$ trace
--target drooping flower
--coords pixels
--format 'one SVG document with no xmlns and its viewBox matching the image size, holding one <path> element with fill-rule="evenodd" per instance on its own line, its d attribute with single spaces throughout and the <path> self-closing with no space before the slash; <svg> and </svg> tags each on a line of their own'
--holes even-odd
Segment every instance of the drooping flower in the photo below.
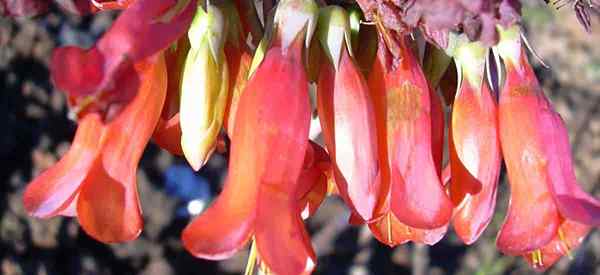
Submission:
<svg viewBox="0 0 600 275">
<path fill-rule="evenodd" d="M 370 89 L 375 102 L 378 134 L 380 141 L 380 158 L 389 168 L 388 175 L 390 183 L 390 208 L 399 221 L 409 226 L 424 229 L 432 229 L 441 227 L 447 224 L 450 218 L 452 210 L 452 204 L 445 191 L 440 181 L 440 172 L 432 151 L 432 111 L 431 92 L 420 67 L 414 55 L 408 45 L 405 37 L 393 37 L 399 46 L 400 59 L 394 58 L 386 46 L 381 36 L 378 55 L 369 79 Z"/>
<path fill-rule="evenodd" d="M 352 50 L 350 42 L 350 33 L 348 16 L 342 8 L 335 6 L 330 6 L 321 10 L 319 21 L 318 33 L 322 48 L 328 58 L 328 62 L 322 62 L 318 81 L 317 92 L 318 111 L 325 142 L 333 164 L 335 181 L 338 190 L 349 206 L 364 220 L 368 221 L 375 218 L 376 206 L 380 197 L 381 189 L 378 161 L 377 134 L 375 126 L 375 115 L 373 105 L 364 76 L 358 68 L 352 56 Z"/>
<path fill-rule="evenodd" d="M 440 182 L 438 158 L 442 156 L 438 152 L 434 159 L 434 147 L 432 143 L 434 121 L 431 117 L 433 110 L 437 108 L 437 120 L 441 114 L 441 106 L 435 107 L 430 98 L 433 94 L 429 89 L 422 72 L 404 37 L 397 37 L 402 49 L 402 59 L 398 60 L 393 58 L 382 37 L 380 36 L 377 57 L 369 76 L 369 86 L 376 110 L 380 167 L 382 168 L 381 178 L 386 189 L 384 199 L 378 207 L 383 215 L 380 219 L 368 225 L 377 239 L 388 245 L 393 246 L 412 241 L 429 244 L 437 243 L 445 234 L 452 207 L 443 187 Z M 411 203 L 420 203 L 427 207 L 411 207 Z M 403 203 L 401 213 L 393 208 Z M 440 132 L 438 128 L 435 135 L 439 137 Z"/>
<path fill-rule="evenodd" d="M 297 194 L 300 185 L 299 181 L 308 147 L 308 134 L 310 119 L 310 107 L 308 93 L 308 81 L 305 66 L 305 50 L 316 25 L 317 5 L 311 0 L 288 0 L 279 2 L 276 13 L 274 38 L 265 54 L 264 58 L 248 82 L 240 97 L 232 139 L 228 176 L 223 191 L 214 204 L 187 226 L 182 235 L 184 246 L 195 256 L 210 259 L 222 259 L 230 256 L 241 248 L 253 235 L 262 262 L 276 274 L 309 274 L 314 267 L 316 259 L 301 218 L 301 206 Z"/>
<path fill-rule="evenodd" d="M 525 256 L 536 269 L 544 269 L 550 266 L 563 255 L 567 254 L 581 242 L 591 226 L 598 226 L 600 222 L 600 202 L 582 190 L 578 184 L 574 174 L 567 130 L 563 121 L 544 94 L 527 59 L 521 44 L 519 27 L 515 26 L 508 29 L 499 28 L 501 37 L 496 49 L 504 61 L 507 74 L 506 80 L 500 96 L 499 109 L 499 129 L 501 146 L 507 169 L 511 191 L 511 198 L 506 219 L 499 233 L 497 241 L 498 249 L 507 254 Z"/>
<path fill-rule="evenodd" d="M 76 216 L 85 232 L 97 240 L 104 242 L 120 242 L 135 239 L 140 233 L 143 226 L 136 182 L 137 166 L 146 145 L 150 139 L 158 120 L 165 98 L 167 83 L 165 65 L 162 55 L 156 55 L 136 64 L 132 69 L 119 76 L 116 82 L 119 91 L 130 92 L 136 96 L 130 101 L 112 105 L 107 113 L 92 111 L 82 114 L 77 131 L 71 147 L 59 162 L 38 176 L 28 185 L 23 198 L 25 209 L 33 216 L 47 218 L 59 215 Z M 138 91 L 126 91 L 134 88 Z"/>
<path fill-rule="evenodd" d="M 501 158 L 498 130 L 497 106 L 484 76 L 485 66 L 488 54 L 487 49 L 479 42 L 465 42 L 457 48 L 454 58 L 461 73 L 460 85 L 453 101 L 451 122 L 449 128 L 450 174 L 451 173 L 450 191 L 451 199 L 456 207 L 452 222 L 457 234 L 465 244 L 470 244 L 476 241 L 491 220 L 495 206 L 497 186 L 500 174 Z"/>
</svg>

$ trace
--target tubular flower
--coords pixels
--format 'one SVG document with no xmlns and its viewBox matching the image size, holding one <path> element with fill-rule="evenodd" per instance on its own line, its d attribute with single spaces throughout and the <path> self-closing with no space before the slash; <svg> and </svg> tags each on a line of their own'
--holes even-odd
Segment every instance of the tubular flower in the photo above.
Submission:
<svg viewBox="0 0 600 275">
<path fill-rule="evenodd" d="M 352 57 L 352 50 L 350 44 L 350 32 L 347 13 L 340 7 L 331 6 L 321 10 L 319 22 L 319 40 L 330 61 L 321 63 L 320 74 L 318 81 L 317 97 L 319 116 L 326 144 L 334 165 L 335 182 L 339 191 L 348 204 L 364 220 L 370 220 L 374 218 L 376 205 L 381 192 L 377 154 L 377 138 L 375 124 L 375 116 L 372 102 L 365 79 Z"/>
<path fill-rule="evenodd" d="M 459 46 L 454 57 L 461 75 L 460 85 L 453 101 L 452 116 L 449 132 L 450 170 L 451 175 L 450 192 L 451 197 L 456 207 L 452 223 L 458 236 L 467 244 L 474 243 L 492 219 L 495 204 L 497 185 L 500 172 L 501 157 L 498 130 L 497 108 L 496 103 L 484 78 L 485 63 L 488 55 L 487 49 L 479 42 L 470 42 Z"/>
<path fill-rule="evenodd" d="M 398 37 L 397 41 L 399 46 L 400 59 L 393 59 L 381 37 L 377 58 L 370 76 L 369 83 L 377 114 L 377 126 L 379 139 L 380 159 L 389 169 L 384 177 L 389 177 L 390 198 L 389 202 L 391 210 L 400 222 L 412 227 L 423 229 L 432 229 L 441 227 L 447 224 L 450 218 L 452 210 L 452 204 L 440 182 L 439 169 L 433 156 L 432 145 L 431 91 L 417 62 L 404 37 Z"/>
<path fill-rule="evenodd" d="M 600 219 L 600 202 L 583 191 L 578 184 L 574 174 L 566 127 L 559 114 L 556 112 L 540 87 L 521 45 L 519 28 L 515 27 L 508 29 L 500 28 L 501 39 L 496 49 L 504 61 L 507 73 L 505 84 L 500 96 L 499 111 L 499 129 L 501 145 L 506 164 L 511 190 L 511 198 L 507 216 L 498 236 L 497 245 L 502 252 L 512 255 L 523 255 L 535 268 L 544 269 L 550 266 L 561 256 L 566 254 L 579 244 L 592 226 L 598 226 Z"/>
<path fill-rule="evenodd" d="M 208 5 L 207 11 L 199 9 L 188 33 L 191 46 L 185 62 L 182 81 L 180 105 L 180 120 L 182 133 L 181 140 L 181 145 L 186 158 L 194 170 L 198 170 L 205 164 L 215 147 L 217 138 L 222 126 L 228 94 L 229 77 L 228 66 L 223 47 L 226 36 L 225 18 L 222 9 L 214 5 Z"/>
<path fill-rule="evenodd" d="M 240 97 L 232 139 L 228 176 L 223 191 L 214 204 L 187 226 L 182 235 L 184 246 L 195 256 L 210 259 L 224 259 L 238 251 L 254 234 L 257 250 L 263 263 L 276 274 L 309 274 L 314 267 L 316 259 L 301 218 L 301 206 L 297 194 L 302 185 L 299 180 L 308 146 L 308 135 L 310 116 L 307 73 L 305 67 L 305 50 L 314 30 L 318 11 L 315 2 L 306 0 L 289 0 L 280 2 L 276 10 L 274 38 L 263 59 L 249 80 Z"/>
<path fill-rule="evenodd" d="M 88 112 L 79 119 L 79 125 L 71 147 L 64 157 L 55 165 L 42 173 L 28 185 L 23 197 L 25 208 L 31 215 L 46 218 L 59 215 L 76 216 L 86 233 L 101 242 L 119 242 L 135 239 L 140 233 L 143 226 L 136 185 L 136 174 L 138 162 L 150 138 L 159 118 L 165 97 L 167 81 L 164 61 L 161 54 L 137 63 L 131 71 L 121 76 L 117 82 L 123 90 L 136 89 L 135 96 L 132 100 L 114 108 L 119 110 L 112 110 L 105 115 L 98 112 Z"/>
<path fill-rule="evenodd" d="M 418 72 L 413 72 L 408 63 L 416 61 L 411 51 L 406 45 L 405 41 L 402 41 L 404 58 L 398 62 L 409 62 L 402 65 L 398 64 L 392 65 L 391 55 L 382 38 L 380 38 L 377 56 L 370 73 L 369 82 L 369 87 L 376 111 L 379 155 L 379 164 L 381 168 L 381 177 L 383 188 L 387 190 L 384 194 L 383 200 L 378 203 L 378 210 L 383 214 L 381 218 L 368 224 L 370 229 L 378 240 L 390 246 L 394 246 L 411 241 L 433 245 L 438 242 L 446 233 L 449 216 L 438 226 L 434 224 L 427 226 L 430 228 L 421 228 L 410 225 L 401 219 L 391 207 L 394 200 L 404 199 L 396 197 L 392 191 L 397 184 L 405 184 L 403 176 L 392 177 L 392 169 L 396 169 L 399 163 L 394 155 L 402 153 L 398 149 L 397 141 L 401 140 L 399 136 L 402 120 L 406 123 L 411 123 L 407 115 L 414 116 L 413 112 L 418 112 L 417 107 L 426 109 L 422 106 L 414 106 L 413 103 L 420 102 L 414 95 L 423 94 L 424 90 L 419 90 L 413 83 L 415 74 L 423 74 Z M 446 196 L 441 186 L 437 169 L 437 162 L 433 157 L 433 146 L 429 137 L 429 144 L 422 147 L 429 147 L 427 152 L 419 152 L 429 157 L 428 165 L 425 165 L 438 189 Z M 428 119 L 425 125 L 419 125 L 425 128 L 431 128 L 433 121 Z M 425 85 L 426 98 L 432 94 Z M 429 198 L 421 198 L 424 203 L 428 202 Z M 418 183 L 429 188 L 423 182 Z M 442 113 L 439 105 L 439 111 L 438 115 Z M 411 87 L 409 90 L 401 87 Z M 409 127 L 404 126 L 406 131 Z M 431 105 L 425 108 L 430 109 Z M 418 166 L 422 167 L 423 163 Z"/>
</svg>

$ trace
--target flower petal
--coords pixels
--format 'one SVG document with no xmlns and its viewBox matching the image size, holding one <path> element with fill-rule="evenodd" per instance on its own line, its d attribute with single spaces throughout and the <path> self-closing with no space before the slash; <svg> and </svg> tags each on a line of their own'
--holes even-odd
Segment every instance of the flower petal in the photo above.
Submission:
<svg viewBox="0 0 600 275">
<path fill-rule="evenodd" d="M 596 198 L 585 192 L 578 183 L 573 168 L 572 154 L 569 143 L 568 132 L 564 123 L 559 114 L 554 111 L 549 101 L 541 94 L 545 103 L 540 115 L 540 126 L 541 135 L 545 143 L 544 147 L 547 151 L 548 161 L 548 172 L 550 175 L 549 189 L 553 195 L 560 213 L 567 218 L 585 224 L 595 226 L 600 226 L 600 201 Z"/>
<path fill-rule="evenodd" d="M 80 119 L 76 134 L 69 150 L 56 164 L 35 178 L 32 182 L 28 184 L 23 196 L 23 202 L 25 208 L 29 214 L 38 217 L 51 217 L 59 214 L 68 207 L 70 203 L 75 197 L 81 184 L 86 177 L 93 164 L 98 154 L 101 147 L 102 123 L 101 118 L 98 114 L 92 113 Z"/>
<path fill-rule="evenodd" d="M 448 226 L 447 224 L 435 229 L 420 229 L 408 226 L 400 222 L 391 211 L 387 211 L 381 218 L 369 224 L 369 228 L 377 240 L 391 247 L 394 247 L 411 241 L 422 244 L 433 245 L 440 241 L 446 234 Z"/>
<path fill-rule="evenodd" d="M 300 202 L 299 203 L 302 209 L 302 218 L 305 219 L 313 215 L 327 195 L 328 183 L 327 172 L 331 165 L 329 157 L 323 148 L 314 142 L 310 141 L 305 159 L 304 168 L 298 180 L 298 188 L 296 195 Z M 310 159 L 309 163 L 307 165 L 307 159 Z"/>
<path fill-rule="evenodd" d="M 295 198 L 289 198 L 288 193 L 283 193 L 278 189 L 261 186 L 258 207 L 258 214 L 256 222 L 256 243 L 261 260 L 265 262 L 268 267 L 273 273 L 283 275 L 310 274 L 316 265 L 316 258 L 308 234 L 305 229 L 301 218 L 299 205 Z"/>
<path fill-rule="evenodd" d="M 457 208 L 454 213 L 453 220 L 453 225 L 457 234 L 466 244 L 470 244 L 477 240 L 491 220 L 496 202 L 496 194 L 501 165 L 501 156 L 498 132 L 497 106 L 486 83 L 482 82 L 480 90 L 474 87 L 463 79 L 463 85 L 457 94 L 453 104 L 452 119 L 450 134 L 450 143 L 451 157 L 450 161 L 452 177 L 450 187 L 450 195 Z"/>
<path fill-rule="evenodd" d="M 376 204 L 381 192 L 380 184 L 377 177 L 379 172 L 377 156 L 377 135 L 375 125 L 375 115 L 366 82 L 358 68 L 346 50 L 342 50 L 341 59 L 337 71 L 331 63 L 322 63 L 317 94 L 319 115 L 325 140 L 334 164 L 334 173 L 338 189 L 342 194 L 342 198 L 347 198 L 347 203 L 365 220 L 370 220 L 374 218 Z"/>
<path fill-rule="evenodd" d="M 84 231 L 101 242 L 120 242 L 135 239 L 140 233 L 143 226 L 136 183 L 136 175 L 138 163 L 158 121 L 165 99 L 167 86 L 166 71 L 163 56 L 159 55 L 148 59 L 135 65 L 136 73 L 139 89 L 135 98 L 120 112 L 104 126 L 105 130 L 100 138 L 103 143 L 101 153 L 83 183 L 77 201 L 77 214 Z M 125 78 L 126 81 L 134 81 L 130 78 Z"/>
<path fill-rule="evenodd" d="M 528 253 L 523 256 L 530 265 L 538 271 L 544 271 L 550 267 L 563 256 L 572 254 L 572 250 L 576 249 L 583 240 L 590 230 L 590 226 L 569 220 L 565 220 L 560 226 L 558 232 L 552 240 L 542 248 L 540 249 L 539 254 L 542 262 L 538 262 L 540 259 L 536 259 L 532 253 Z"/>
<path fill-rule="evenodd" d="M 160 119 L 153 136 L 153 141 L 162 148 L 175 155 L 184 155 L 181 146 L 181 129 L 179 120 L 179 116 L 181 80 L 183 73 L 183 68 L 190 46 L 187 36 L 183 36 L 174 46 L 165 50 L 165 60 L 167 68 L 167 76 L 168 80 L 167 95 Z"/>
<path fill-rule="evenodd" d="M 387 107 L 388 143 L 391 147 L 389 158 L 391 163 L 391 210 L 401 222 L 413 227 L 424 229 L 433 229 L 438 228 L 448 223 L 452 212 L 452 205 L 440 181 L 440 173 L 433 158 L 432 149 L 432 136 L 431 101 L 429 88 L 422 71 L 406 40 L 403 36 L 399 40 L 402 58 L 396 66 L 392 68 L 384 53 L 379 53 L 377 62 L 382 63 L 384 68 L 388 68 L 385 77 L 385 95 Z"/>
<path fill-rule="evenodd" d="M 246 85 L 252 60 L 252 56 L 244 50 L 235 64 L 235 60 L 229 52 L 233 52 L 237 51 L 226 46 L 225 49 L 228 61 L 228 64 L 231 64 L 231 70 L 229 70 L 231 83 L 230 81 L 231 88 L 228 96 L 229 96 L 225 114 L 224 127 L 230 138 L 233 134 L 233 130 L 235 126 L 235 115 L 237 111 L 240 97 Z"/>
<path fill-rule="evenodd" d="M 555 200 L 550 190 L 551 175 L 548 171 L 549 157 L 546 153 L 540 136 L 539 111 L 539 97 L 518 74 L 513 66 L 507 63 L 507 78 L 505 86 L 500 94 L 499 113 L 499 129 L 501 148 L 505 160 L 511 192 L 508 211 L 505 221 L 498 235 L 497 244 L 500 250 L 507 254 L 518 255 L 543 247 L 555 236 L 560 222 L 560 217 Z"/>
</svg>

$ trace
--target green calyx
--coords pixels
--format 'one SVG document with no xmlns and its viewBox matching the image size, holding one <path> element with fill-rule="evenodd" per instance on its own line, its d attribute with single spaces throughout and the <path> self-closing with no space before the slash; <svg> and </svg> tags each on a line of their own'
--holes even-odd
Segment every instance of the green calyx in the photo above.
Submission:
<svg viewBox="0 0 600 275">
<path fill-rule="evenodd" d="M 354 6 L 350 8 L 348 12 L 349 16 L 349 25 L 351 34 L 350 37 L 352 49 L 357 49 L 358 47 L 359 36 L 361 25 L 360 27 L 362 15 L 361 11 L 358 7 Z"/>
<path fill-rule="evenodd" d="M 446 72 L 453 58 L 447 55 L 445 51 L 431 44 L 427 45 L 425 58 L 423 66 L 423 70 L 432 88 L 437 88 L 442 78 Z"/>
<path fill-rule="evenodd" d="M 250 78 L 256 70 L 263 60 L 267 50 L 267 47 L 269 43 L 269 38 L 265 36 L 260 41 L 255 51 L 251 64 L 248 74 L 248 78 Z"/>
<path fill-rule="evenodd" d="M 316 28 L 319 11 L 317 4 L 312 0 L 281 0 L 276 9 L 274 17 L 274 26 L 279 39 L 280 39 L 282 48 L 288 48 L 298 35 L 305 31 L 305 47 L 307 50 L 310 46 L 311 40 Z"/>
<path fill-rule="evenodd" d="M 498 24 L 497 28 L 499 35 L 499 43 L 493 48 L 502 58 L 505 62 L 509 62 L 513 64 L 518 64 L 521 56 L 521 31 L 519 26 L 515 24 L 515 25 L 505 28 L 499 25 Z"/>
<path fill-rule="evenodd" d="M 466 80 L 472 87 L 480 88 L 484 77 L 485 67 L 489 50 L 489 49 L 480 42 L 470 42 L 464 41 L 458 44 L 454 53 L 454 57 L 457 67 L 457 68 L 462 76 L 462 80 Z"/>
<path fill-rule="evenodd" d="M 319 15 L 317 35 L 323 49 L 336 69 L 338 68 L 342 53 L 346 48 L 352 57 L 351 30 L 349 16 L 345 10 L 338 6 L 329 6 L 322 9 Z"/>
<path fill-rule="evenodd" d="M 217 63 L 221 63 L 221 56 L 220 54 L 223 49 L 225 39 L 227 34 L 225 26 L 224 14 L 219 7 L 209 4 L 206 11 L 201 8 L 198 9 L 188 32 L 188 36 L 190 41 L 191 50 L 200 48 L 203 43 L 208 43 L 212 57 Z"/>
</svg>

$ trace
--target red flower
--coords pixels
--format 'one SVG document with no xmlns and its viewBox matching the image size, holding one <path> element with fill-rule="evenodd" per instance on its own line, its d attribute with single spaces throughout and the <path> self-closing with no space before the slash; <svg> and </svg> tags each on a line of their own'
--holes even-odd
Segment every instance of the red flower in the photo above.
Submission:
<svg viewBox="0 0 600 275">
<path fill-rule="evenodd" d="M 390 199 L 390 209 L 400 222 L 412 227 L 423 229 L 432 229 L 441 227 L 448 223 L 452 212 L 452 205 L 440 181 L 440 167 L 438 151 L 434 159 L 432 143 L 432 108 L 431 91 L 417 62 L 404 37 L 398 37 L 397 41 L 399 46 L 400 59 L 393 59 L 381 38 L 378 55 L 370 75 L 369 83 L 377 114 L 377 124 L 380 153 L 380 165 L 389 169 L 381 174 L 384 181 L 389 177 Z"/>
<path fill-rule="evenodd" d="M 511 198 L 507 216 L 497 239 L 497 245 L 502 252 L 513 255 L 522 255 L 530 259 L 535 268 L 544 269 L 550 266 L 560 257 L 579 244 L 588 231 L 590 226 L 600 225 L 600 202 L 582 190 L 578 184 L 573 170 L 567 130 L 559 114 L 555 112 L 551 104 L 542 91 L 531 67 L 521 46 L 518 26 L 501 32 L 501 41 L 497 48 L 506 65 L 507 77 L 500 97 L 499 110 L 499 128 L 501 145 L 506 164 L 511 190 Z"/>
<path fill-rule="evenodd" d="M 167 81 L 164 61 L 161 54 L 136 64 L 133 70 L 119 77 L 117 83 L 120 90 L 137 89 L 131 93 L 136 94 L 131 101 L 120 105 L 114 104 L 105 116 L 98 112 L 87 112 L 80 118 L 78 129 L 70 149 L 57 164 L 42 173 L 29 184 L 24 194 L 24 207 L 31 215 L 45 218 L 59 215 L 76 216 L 86 233 L 101 242 L 119 242 L 135 239 L 140 233 L 143 226 L 136 185 L 136 177 L 137 165 L 145 147 L 151 137 L 159 117 L 165 97 Z"/>
<path fill-rule="evenodd" d="M 352 51 L 349 40 L 350 32 L 347 13 L 340 7 L 331 6 L 322 10 L 319 25 L 319 37 L 322 47 L 327 54 L 329 62 L 322 62 L 318 79 L 317 98 L 319 116 L 325 142 L 333 162 L 335 182 L 338 190 L 349 206 L 364 220 L 370 220 L 375 218 L 377 205 L 382 190 L 379 177 L 377 134 L 375 126 L 375 114 L 367 83 L 352 57 Z"/>
<path fill-rule="evenodd" d="M 388 245 L 393 246 L 410 241 L 429 244 L 437 243 L 445 234 L 452 210 L 452 206 L 440 181 L 441 167 L 441 147 L 443 140 L 443 115 L 439 98 L 429 88 L 413 54 L 404 37 L 396 39 L 400 47 L 401 59 L 394 61 L 381 36 L 380 39 L 378 53 L 369 77 L 369 85 L 375 104 L 379 145 L 379 162 L 382 169 L 381 178 L 387 191 L 378 207 L 384 217 L 368 225 L 377 239 Z"/>
<path fill-rule="evenodd" d="M 453 102 L 452 115 L 449 132 L 450 169 L 451 175 L 450 194 L 456 208 L 454 214 L 452 223 L 458 236 L 467 244 L 475 242 L 490 222 L 495 208 L 497 186 L 500 173 L 501 156 L 498 132 L 497 106 L 485 79 L 484 69 L 489 51 L 478 42 L 464 44 L 458 47 L 455 56 L 455 61 L 462 72 L 460 86 Z"/>
<path fill-rule="evenodd" d="M 314 28 L 316 6 L 313 1 L 290 0 L 280 2 L 275 19 L 277 32 L 263 60 L 247 84 L 240 98 L 232 140 L 228 175 L 223 192 L 213 205 L 186 227 L 182 235 L 184 246 L 195 256 L 210 259 L 220 259 L 227 258 L 241 248 L 253 235 L 262 261 L 276 274 L 309 274 L 315 266 L 316 259 L 300 215 L 301 207 L 297 196 L 302 185 L 299 180 L 308 146 L 308 134 L 310 119 L 310 109 L 308 93 L 308 81 L 303 59 L 303 50 Z M 294 19 L 298 24 L 290 28 L 281 22 Z"/>
</svg>

